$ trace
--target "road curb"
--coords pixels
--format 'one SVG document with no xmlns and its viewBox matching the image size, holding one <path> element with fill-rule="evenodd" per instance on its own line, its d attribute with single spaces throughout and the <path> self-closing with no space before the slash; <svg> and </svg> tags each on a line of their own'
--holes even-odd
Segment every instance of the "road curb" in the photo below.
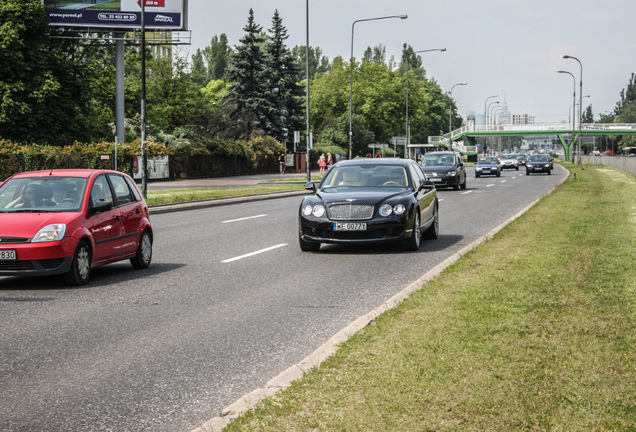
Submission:
<svg viewBox="0 0 636 432">
<path fill-rule="evenodd" d="M 469 244 L 427 272 L 414 282 L 375 309 L 357 319 L 338 332 L 320 347 L 300 362 L 290 367 L 266 383 L 265 387 L 256 389 L 242 397 L 222 410 L 219 416 L 208 421 L 191 432 L 219 432 L 234 419 L 253 408 L 262 400 L 290 386 L 293 381 L 302 377 L 304 373 L 317 366 L 337 351 L 339 345 L 370 324 L 381 315 L 399 305 L 413 293 L 423 287 L 428 282 L 473 249 L 490 239 L 507 225 L 521 216 L 546 196 L 550 194 L 568 178 L 571 173 L 565 167 L 561 166 L 567 173 L 559 183 L 510 218 L 499 225 L 483 236 Z"/>
</svg>

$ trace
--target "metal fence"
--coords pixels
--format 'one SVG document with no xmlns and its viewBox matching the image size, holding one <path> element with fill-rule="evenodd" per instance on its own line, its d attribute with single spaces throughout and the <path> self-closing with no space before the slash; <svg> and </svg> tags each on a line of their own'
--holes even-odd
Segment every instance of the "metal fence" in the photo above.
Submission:
<svg viewBox="0 0 636 432">
<path fill-rule="evenodd" d="M 250 158 L 237 156 L 211 155 L 170 155 L 169 160 L 169 180 L 220 177 L 259 174 L 277 173 L 279 169 L 277 157 L 270 155 L 256 155 Z M 41 170 L 62 169 L 115 169 L 133 176 L 134 156 L 128 155 L 118 155 L 116 165 L 114 154 L 55 154 L 51 155 L 37 154 L 0 154 L 0 182 L 18 172 Z"/>
</svg>

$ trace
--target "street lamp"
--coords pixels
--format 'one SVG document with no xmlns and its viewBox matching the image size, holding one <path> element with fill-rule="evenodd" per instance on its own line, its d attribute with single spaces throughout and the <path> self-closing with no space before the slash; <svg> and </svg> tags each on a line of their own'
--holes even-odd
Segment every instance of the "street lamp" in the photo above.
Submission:
<svg viewBox="0 0 636 432">
<path fill-rule="evenodd" d="M 569 109 L 569 117 L 571 112 L 575 106 L 579 105 L 579 104 L 575 102 Z M 588 98 L 592 96 L 590 95 L 586 95 L 582 97 L 584 98 Z M 575 112 L 573 112 L 572 114 L 572 118 L 574 116 Z"/>
<path fill-rule="evenodd" d="M 488 129 L 487 128 L 487 101 L 491 98 L 495 98 L 499 96 L 497 95 L 496 95 L 486 98 L 484 105 L 485 110 L 484 113 L 484 126 L 485 126 L 484 130 Z M 495 103 L 499 103 L 498 101 L 496 102 L 492 102 Z"/>
<path fill-rule="evenodd" d="M 490 106 L 494 104 L 498 104 L 501 102 L 499 101 L 494 101 L 489 104 L 488 105 L 485 111 L 485 126 L 484 130 L 487 131 L 488 129 L 488 114 L 490 110 Z M 488 136 L 485 136 L 485 144 L 486 144 L 488 143 Z M 499 97 L 497 96 L 492 96 L 488 98 L 487 97 L 486 101 L 491 98 L 494 97 Z M 486 145 L 484 147 L 484 153 L 485 155 Z"/>
<path fill-rule="evenodd" d="M 558 73 L 561 73 L 570 75 L 573 79 L 574 84 L 573 91 L 573 98 L 574 104 L 572 105 L 576 105 L 576 81 L 574 76 L 571 72 L 562 70 L 559 70 Z M 574 121 L 574 115 L 576 112 L 574 109 L 574 112 L 572 116 L 572 125 L 573 129 L 572 134 L 572 139 L 574 139 L 575 133 L 575 127 L 576 123 Z M 572 159 L 575 156 L 573 155 L 572 155 Z M 574 162 L 574 159 L 571 161 Z"/>
<path fill-rule="evenodd" d="M 351 73 L 350 82 L 350 114 L 349 118 L 350 122 L 349 127 L 349 159 L 352 159 L 352 109 L 353 79 L 353 52 L 354 32 L 355 24 L 359 22 L 368 21 L 388 19 L 395 18 L 403 19 L 407 19 L 409 17 L 406 15 L 392 15 L 394 16 L 389 16 L 373 18 L 357 20 L 352 23 L 351 49 L 350 62 Z"/>
<path fill-rule="evenodd" d="M 410 62 L 408 56 L 406 59 L 407 64 L 406 79 L 406 137 L 405 156 L 406 154 L 406 150 L 410 142 L 409 116 L 409 74 Z M 435 49 L 431 49 L 416 51 L 413 52 L 413 54 L 428 52 L 437 51 L 442 51 L 442 52 L 446 51 L 446 48 L 437 48 Z"/>
<path fill-rule="evenodd" d="M 578 164 L 581 165 L 581 134 L 582 102 L 582 70 L 583 70 L 581 61 L 577 57 L 567 55 L 563 55 L 562 58 L 567 59 L 574 59 L 579 63 L 580 67 L 580 81 L 579 79 L 580 87 L 580 92 L 579 97 L 580 95 L 579 112 L 579 125 L 578 146 L 578 150 L 577 148 L 578 156 Z"/>
<path fill-rule="evenodd" d="M 451 152 L 453 150 L 452 145 L 452 122 L 451 124 L 452 116 L 452 93 L 453 89 L 457 86 L 460 86 L 467 85 L 467 82 L 461 82 L 463 83 L 458 83 L 452 86 L 450 91 L 449 106 L 449 148 Z"/>
</svg>

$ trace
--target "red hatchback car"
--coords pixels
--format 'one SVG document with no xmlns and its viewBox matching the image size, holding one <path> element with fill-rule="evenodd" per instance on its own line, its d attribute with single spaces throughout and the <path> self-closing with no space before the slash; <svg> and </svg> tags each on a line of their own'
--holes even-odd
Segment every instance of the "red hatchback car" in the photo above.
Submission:
<svg viewBox="0 0 636 432">
<path fill-rule="evenodd" d="M 107 170 L 78 170 L 70 169 L 18 173 L 5 180 L 0 186 L 0 276 L 35 276 L 64 274 L 67 284 L 82 285 L 88 282 L 92 268 L 129 258 L 134 268 L 143 269 L 151 265 L 153 234 L 147 205 L 131 177 L 120 172 Z"/>
</svg>

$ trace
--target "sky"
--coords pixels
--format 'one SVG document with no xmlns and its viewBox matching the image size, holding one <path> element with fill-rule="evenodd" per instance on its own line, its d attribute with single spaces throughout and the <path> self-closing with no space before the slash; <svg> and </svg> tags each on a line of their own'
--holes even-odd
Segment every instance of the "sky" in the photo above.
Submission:
<svg viewBox="0 0 636 432">
<path fill-rule="evenodd" d="M 309 0 L 309 46 L 320 48 L 330 61 L 341 55 L 348 63 L 351 52 L 352 25 L 356 20 L 406 14 L 408 19 L 388 19 L 359 22 L 354 25 L 354 57 L 360 59 L 367 47 L 386 46 L 387 60 L 393 55 L 398 62 L 405 42 L 416 51 L 445 47 L 446 51 L 420 53 L 428 78 L 436 80 L 445 93 L 458 83 L 467 82 L 465 86 L 455 86 L 452 95 L 462 116 L 474 113 L 483 115 L 487 103 L 506 101 L 510 114 L 526 114 L 534 117 L 536 123 L 558 123 L 568 120 L 575 86 L 578 104 L 581 67 L 574 59 L 563 59 L 562 54 L 576 57 L 582 62 L 583 108 L 591 105 L 596 121 L 600 114 L 613 111 L 636 68 L 636 0 Z M 265 30 L 271 28 L 273 15 L 277 9 L 289 34 L 286 46 L 307 45 L 307 0 L 188 0 L 188 27 L 191 32 L 191 45 L 178 48 L 182 55 L 191 55 L 210 44 L 212 38 L 224 33 L 233 47 L 243 38 L 250 8 L 254 10 L 255 21 Z M 576 78 L 560 73 L 556 70 L 568 70 Z"/>
</svg>

